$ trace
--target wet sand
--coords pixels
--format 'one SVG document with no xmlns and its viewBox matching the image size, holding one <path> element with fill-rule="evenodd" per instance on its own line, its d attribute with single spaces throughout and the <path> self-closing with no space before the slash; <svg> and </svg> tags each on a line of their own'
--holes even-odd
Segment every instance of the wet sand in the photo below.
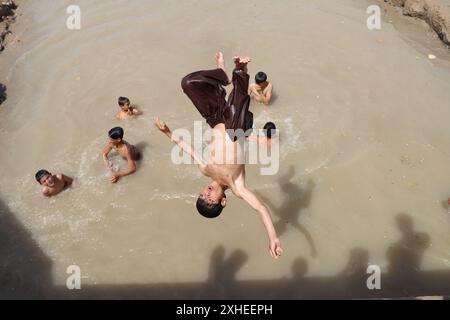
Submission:
<svg viewBox="0 0 450 320">
<path fill-rule="evenodd" d="M 425 21 L 438 35 L 441 40 L 448 45 L 450 45 L 450 0 L 388 0 L 388 2 L 393 5 L 401 8 L 404 15 L 421 19 Z"/>
<path fill-rule="evenodd" d="M 366 5 L 356 1 L 286 1 L 275 6 L 272 1 L 247 1 L 236 11 L 235 1 L 131 1 L 107 0 L 94 4 L 90 1 L 79 1 L 83 14 L 81 31 L 69 31 L 65 27 L 67 1 L 42 0 L 40 4 L 24 1 L 23 15 L 14 28 L 21 41 L 5 49 L 0 62 L 1 82 L 7 86 L 8 98 L 0 108 L 0 190 L 3 238 L 0 258 L 4 271 L 1 280 L 10 284 L 3 296 L 118 298 L 362 298 L 444 294 L 450 292 L 450 225 L 448 208 L 443 203 L 450 194 L 449 166 L 450 148 L 449 116 L 450 55 L 443 49 L 437 60 L 429 61 L 427 48 L 444 48 L 440 41 L 418 31 L 424 25 L 398 17 L 391 23 L 384 19 L 382 31 L 370 32 L 366 27 Z M 248 184 L 268 203 L 285 252 L 281 260 L 273 262 L 268 253 L 266 235 L 256 214 L 246 205 L 229 194 L 229 205 L 219 219 L 209 222 L 196 213 L 195 202 L 199 190 L 207 182 L 193 166 L 178 166 L 170 163 L 171 144 L 151 125 L 151 117 L 156 114 L 174 128 L 192 128 L 199 115 L 180 89 L 180 79 L 189 72 L 214 66 L 214 52 L 223 49 L 229 67 L 234 54 L 252 55 L 251 74 L 264 69 L 275 86 L 276 98 L 271 107 L 252 104 L 256 128 L 271 120 L 281 129 L 281 169 L 277 176 L 260 176 L 258 166 L 247 167 Z M 126 140 L 140 146 L 144 156 L 136 174 L 111 185 L 100 155 L 108 130 L 118 124 L 124 127 Z M 73 188 L 52 199 L 43 199 L 33 176 L 41 167 L 77 177 Z M 127 96 L 145 112 L 142 118 L 127 122 L 114 121 L 117 96 Z M 384 276 L 382 291 L 367 291 L 365 269 L 368 263 L 380 265 Z M 65 291 L 66 269 L 71 263 L 81 266 L 83 290 L 76 292 Z M 114 158 L 123 169 L 125 164 Z"/>
</svg>

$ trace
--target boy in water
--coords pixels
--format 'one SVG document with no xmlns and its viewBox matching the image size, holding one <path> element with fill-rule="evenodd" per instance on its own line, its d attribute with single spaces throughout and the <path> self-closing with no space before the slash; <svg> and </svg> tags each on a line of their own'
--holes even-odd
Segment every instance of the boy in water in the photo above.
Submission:
<svg viewBox="0 0 450 320">
<path fill-rule="evenodd" d="M 121 110 L 115 117 L 119 120 L 124 120 L 141 115 L 142 115 L 142 112 L 138 110 L 135 106 L 131 106 L 130 100 L 128 98 L 124 97 L 119 97 L 118 102 L 119 106 Z"/>
<path fill-rule="evenodd" d="M 43 169 L 38 171 L 35 175 L 36 180 L 42 187 L 42 194 L 47 197 L 50 197 L 56 195 L 61 192 L 65 189 L 71 186 L 73 179 L 63 174 L 59 174 L 55 175 L 52 174 L 46 170 Z"/>
<path fill-rule="evenodd" d="M 114 173 L 111 179 L 111 183 L 115 183 L 121 178 L 130 175 L 136 172 L 136 161 L 140 159 L 141 155 L 139 151 L 134 146 L 123 140 L 124 130 L 120 127 L 115 127 L 110 130 L 108 134 L 109 137 L 109 141 L 102 153 L 103 159 L 107 168 L 114 172 Z M 112 162 L 108 160 L 108 154 L 114 149 L 125 160 L 127 161 L 128 165 L 128 169 L 123 172 L 117 172 L 113 171 L 113 167 Z"/>
<path fill-rule="evenodd" d="M 251 98 L 260 103 L 267 105 L 271 102 L 272 97 L 273 85 L 269 82 L 267 80 L 267 75 L 263 72 L 258 72 L 255 77 L 255 83 L 250 85 L 249 88 L 249 94 Z"/>
<path fill-rule="evenodd" d="M 264 127 L 263 130 L 263 136 L 259 134 L 253 135 L 248 136 L 248 141 L 254 141 L 258 143 L 266 143 L 269 147 L 273 145 L 271 144 L 274 143 L 278 142 L 278 138 L 277 131 L 275 124 L 272 122 L 267 122 Z"/>
</svg>

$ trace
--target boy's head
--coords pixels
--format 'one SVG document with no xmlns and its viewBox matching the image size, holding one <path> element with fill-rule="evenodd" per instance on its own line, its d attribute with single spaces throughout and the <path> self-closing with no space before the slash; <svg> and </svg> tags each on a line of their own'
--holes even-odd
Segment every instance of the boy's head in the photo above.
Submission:
<svg viewBox="0 0 450 320">
<path fill-rule="evenodd" d="M 35 177 L 38 183 L 45 186 L 49 187 L 53 187 L 55 182 L 52 174 L 46 170 L 42 169 L 43 170 L 39 170 L 35 175 Z"/>
<path fill-rule="evenodd" d="M 118 103 L 121 109 L 125 111 L 128 111 L 128 109 L 130 106 L 130 100 L 128 98 L 124 97 L 119 97 L 118 99 Z"/>
<path fill-rule="evenodd" d="M 124 131 L 121 127 L 113 127 L 108 133 L 110 140 L 113 144 L 118 144 L 122 142 Z"/>
<path fill-rule="evenodd" d="M 203 217 L 210 218 L 215 218 L 219 216 L 226 205 L 227 201 L 223 188 L 217 183 L 213 181 L 213 182 L 206 186 L 201 192 L 196 203 L 196 207 L 198 211 Z"/>
<path fill-rule="evenodd" d="M 255 81 L 257 85 L 262 84 L 266 82 L 267 80 L 267 75 L 263 72 L 258 72 L 255 77 Z"/>
<path fill-rule="evenodd" d="M 264 133 L 268 139 L 270 139 L 272 138 L 272 134 L 275 134 L 276 127 L 274 123 L 272 122 L 267 122 L 264 127 Z"/>
</svg>

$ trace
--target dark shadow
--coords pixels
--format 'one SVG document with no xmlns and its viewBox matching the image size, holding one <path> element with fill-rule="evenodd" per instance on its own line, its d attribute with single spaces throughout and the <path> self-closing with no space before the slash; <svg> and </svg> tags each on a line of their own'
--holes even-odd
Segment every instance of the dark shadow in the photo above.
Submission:
<svg viewBox="0 0 450 320">
<path fill-rule="evenodd" d="M 5 100 L 6 102 L 7 96 L 7 92 L 6 94 L 7 88 L 4 84 L 0 83 L 0 106 Z"/>
<path fill-rule="evenodd" d="M 292 183 L 292 179 L 295 175 L 295 170 L 293 166 L 291 166 L 288 172 L 284 176 L 279 179 L 278 183 L 283 193 L 284 197 L 282 204 L 278 209 L 267 199 L 258 194 L 269 207 L 272 210 L 273 214 L 279 218 L 274 224 L 278 234 L 280 236 L 286 232 L 289 225 L 293 227 L 303 234 L 307 241 L 310 247 L 310 253 L 312 257 L 317 257 L 317 251 L 312 237 L 310 233 L 299 221 L 302 210 L 307 209 L 310 205 L 312 194 L 315 184 L 312 180 L 309 180 L 305 189 L 303 189 L 296 184 Z"/>
<path fill-rule="evenodd" d="M 149 143 L 145 141 L 141 141 L 143 142 L 140 142 L 134 145 L 137 151 L 141 153 L 142 155 L 146 148 L 147 149 L 149 147 Z"/>
<path fill-rule="evenodd" d="M 14 216 L 3 202 L 0 199 L 0 299 L 41 299 L 46 297 L 49 292 L 53 287 L 51 275 L 52 262 L 42 251 L 33 239 L 31 235 Z"/>
<path fill-rule="evenodd" d="M 144 158 L 144 152 L 147 147 L 149 147 L 149 143 L 144 141 L 143 141 L 134 145 L 135 148 L 138 153 L 138 157 L 136 160 L 136 166 L 138 171 L 140 167 L 141 167 L 143 158 Z"/>
<path fill-rule="evenodd" d="M 282 299 L 299 299 L 308 298 L 304 296 L 307 280 L 306 275 L 308 271 L 308 263 L 306 259 L 302 257 L 298 257 L 293 263 L 291 269 L 292 274 L 292 278 L 285 278 L 282 280 L 286 281 L 286 288 L 272 297 L 273 300 Z"/>
<path fill-rule="evenodd" d="M 232 289 L 235 285 L 236 281 L 235 275 L 243 266 L 248 259 L 248 256 L 241 250 L 236 250 L 225 260 L 225 250 L 223 246 L 218 246 L 213 252 L 211 256 L 209 275 L 207 282 L 207 288 L 208 296 L 215 299 L 225 299 L 228 294 L 235 294 Z"/>
<path fill-rule="evenodd" d="M 209 274 L 209 281 L 214 282 L 220 282 L 229 283 L 236 282 L 235 275 L 239 270 L 245 263 L 249 257 L 241 250 L 236 250 L 225 260 L 225 251 L 223 247 L 219 245 L 214 251 L 211 257 L 210 269 Z"/>
<path fill-rule="evenodd" d="M 420 286 L 422 281 L 420 273 L 421 266 L 424 253 L 429 247 L 431 243 L 429 235 L 425 233 L 416 231 L 414 225 L 412 218 L 409 215 L 401 213 L 396 216 L 396 223 L 398 228 L 402 235 L 400 240 L 399 240 L 390 246 L 387 252 L 387 258 L 389 262 L 388 269 L 388 273 L 391 277 L 391 281 L 389 285 L 396 289 L 401 290 L 405 296 L 406 296 L 419 285 Z"/>
<path fill-rule="evenodd" d="M 356 296 L 362 296 L 368 291 L 367 284 L 367 279 L 369 276 L 367 273 L 367 269 L 369 265 L 369 253 L 366 249 L 360 248 L 355 248 L 350 251 L 349 261 L 346 266 L 337 276 L 342 282 L 342 289 L 346 292 L 351 292 Z"/>
</svg>

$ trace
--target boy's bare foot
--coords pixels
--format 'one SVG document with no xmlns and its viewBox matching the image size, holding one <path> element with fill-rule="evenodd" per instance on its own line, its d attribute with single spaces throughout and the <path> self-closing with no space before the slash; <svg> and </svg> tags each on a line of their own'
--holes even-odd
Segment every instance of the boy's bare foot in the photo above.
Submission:
<svg viewBox="0 0 450 320">
<path fill-rule="evenodd" d="M 246 73 L 247 69 L 247 65 L 250 61 L 251 63 L 251 58 L 246 56 L 235 56 L 234 58 L 234 62 L 236 66 L 236 69 L 244 70 Z"/>
<path fill-rule="evenodd" d="M 225 71 L 225 64 L 224 57 L 222 52 L 218 52 L 217 54 L 216 52 L 216 58 L 217 68 L 219 68 Z"/>
</svg>

